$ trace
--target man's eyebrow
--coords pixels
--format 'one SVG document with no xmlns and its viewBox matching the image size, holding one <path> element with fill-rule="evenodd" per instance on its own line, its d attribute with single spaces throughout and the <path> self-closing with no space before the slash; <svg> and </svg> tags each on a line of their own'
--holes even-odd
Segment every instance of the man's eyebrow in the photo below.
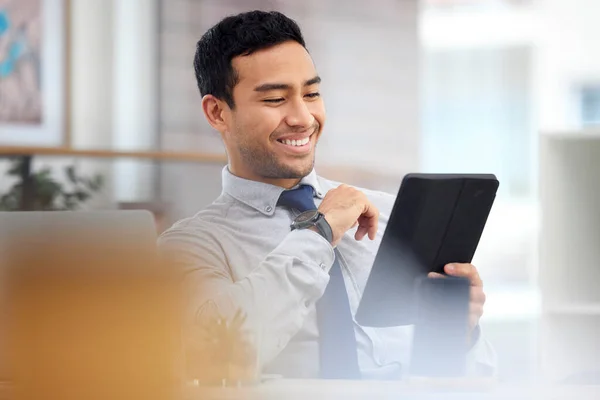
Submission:
<svg viewBox="0 0 600 400">
<path fill-rule="evenodd" d="M 308 86 L 320 83 L 321 82 L 321 78 L 319 76 L 315 76 L 314 78 L 307 80 L 304 84 L 304 86 Z"/>
<path fill-rule="evenodd" d="M 254 91 L 261 92 L 265 92 L 275 90 L 286 90 L 291 88 L 291 86 L 287 84 L 279 83 L 266 83 L 258 86 L 254 88 Z"/>
<path fill-rule="evenodd" d="M 254 91 L 259 92 L 264 92 L 276 90 L 287 90 L 291 88 L 291 85 L 283 83 L 264 83 L 254 88 Z M 304 82 L 304 86 L 308 86 L 320 83 L 322 79 L 318 75 Z"/>
</svg>

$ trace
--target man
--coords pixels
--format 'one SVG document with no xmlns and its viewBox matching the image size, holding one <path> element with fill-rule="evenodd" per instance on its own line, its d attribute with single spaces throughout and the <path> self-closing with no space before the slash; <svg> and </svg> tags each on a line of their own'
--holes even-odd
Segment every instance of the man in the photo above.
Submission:
<svg viewBox="0 0 600 400">
<path fill-rule="evenodd" d="M 228 165 L 223 171 L 223 193 L 209 207 L 192 217 L 179 222 L 161 236 L 160 243 L 175 250 L 185 268 L 190 310 L 194 315 L 211 303 L 221 314 L 232 316 L 238 310 L 244 311 L 253 330 L 260 331 L 260 365 L 263 371 L 291 377 L 358 378 L 396 379 L 406 372 L 411 341 L 411 327 L 399 327 L 380 329 L 360 327 L 353 319 L 394 201 L 391 195 L 335 183 L 318 176 L 314 170 L 315 149 L 325 124 L 325 110 L 319 88 L 320 80 L 297 23 L 279 13 L 254 11 L 226 18 L 209 30 L 198 42 L 194 65 L 205 118 L 221 134 L 228 156 Z M 477 271 L 471 264 L 446 265 L 447 274 L 469 278 L 471 282 L 470 327 L 472 331 L 469 364 L 475 374 L 480 366 L 489 370 L 494 366 L 493 351 L 479 335 L 478 321 L 482 314 L 485 297 Z"/>
</svg>

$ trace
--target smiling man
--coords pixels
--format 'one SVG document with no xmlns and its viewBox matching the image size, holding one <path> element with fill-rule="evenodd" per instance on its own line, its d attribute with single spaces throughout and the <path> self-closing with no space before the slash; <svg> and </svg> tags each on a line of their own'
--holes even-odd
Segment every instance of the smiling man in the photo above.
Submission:
<svg viewBox="0 0 600 400">
<path fill-rule="evenodd" d="M 205 118 L 221 135 L 226 148 L 229 162 L 222 172 L 223 192 L 212 204 L 192 217 L 178 222 L 161 236 L 159 245 L 174 252 L 185 273 L 186 293 L 190 317 L 201 316 L 208 304 L 215 305 L 221 314 L 232 317 L 238 309 L 247 315 L 249 328 L 260 333 L 259 361 L 262 371 L 290 377 L 362 379 L 398 379 L 408 368 L 412 330 L 409 326 L 380 329 L 359 326 L 353 319 L 395 198 L 385 193 L 352 187 L 322 178 L 314 171 L 315 151 L 325 123 L 325 110 L 320 91 L 320 78 L 297 24 L 279 12 L 254 11 L 225 18 L 203 35 L 197 45 L 194 65 Z M 482 284 L 475 267 L 469 264 L 447 265 L 446 273 L 471 279 L 471 289 L 469 370 L 473 375 L 493 370 L 495 362 L 493 351 L 480 335 L 478 324 L 485 300 Z"/>
</svg>

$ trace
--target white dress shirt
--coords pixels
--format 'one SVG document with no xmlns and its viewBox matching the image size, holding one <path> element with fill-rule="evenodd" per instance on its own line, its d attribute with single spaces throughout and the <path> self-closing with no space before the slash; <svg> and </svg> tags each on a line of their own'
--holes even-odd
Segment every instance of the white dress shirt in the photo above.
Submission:
<svg viewBox="0 0 600 400">
<path fill-rule="evenodd" d="M 318 334 L 315 303 L 323 294 L 329 279 L 328 272 L 334 261 L 334 249 L 324 238 L 312 230 L 289 230 L 296 213 L 276 204 L 283 188 L 234 176 L 225 166 L 222 173 L 223 192 L 210 206 L 191 217 L 178 222 L 159 237 L 159 246 L 175 251 L 185 271 L 185 286 L 188 316 L 192 317 L 207 304 L 214 304 L 222 315 L 231 316 L 240 308 L 246 315 L 248 323 L 254 331 L 259 332 L 259 362 L 263 372 L 298 378 L 314 378 L 319 376 Z M 361 327 L 355 322 L 359 364 L 363 377 L 367 379 L 398 379 L 408 371 L 413 326 L 382 328 Z M 379 224 L 376 239 L 372 241 L 366 238 L 359 242 L 354 239 L 355 228 L 346 233 L 337 247 L 341 256 L 340 263 L 348 294 L 351 311 L 355 314 L 395 199 L 392 195 L 376 191 L 361 189 L 380 211 Z M 496 357 L 491 347 L 481 335 L 468 353 L 468 371 L 472 376 L 495 371 Z M 318 207 L 327 192 L 340 184 L 321 178 L 313 171 L 300 182 L 312 186 L 315 192 L 315 202 Z"/>
</svg>

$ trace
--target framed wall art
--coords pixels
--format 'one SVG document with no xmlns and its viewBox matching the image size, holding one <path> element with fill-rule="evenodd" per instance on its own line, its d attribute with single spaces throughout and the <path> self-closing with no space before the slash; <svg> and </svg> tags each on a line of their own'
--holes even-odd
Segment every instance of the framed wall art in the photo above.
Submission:
<svg viewBox="0 0 600 400">
<path fill-rule="evenodd" d="M 64 145 L 67 137 L 66 131 L 67 101 L 67 52 L 68 0 L 0 0 L 0 146 L 33 146 L 58 147 Z"/>
</svg>

